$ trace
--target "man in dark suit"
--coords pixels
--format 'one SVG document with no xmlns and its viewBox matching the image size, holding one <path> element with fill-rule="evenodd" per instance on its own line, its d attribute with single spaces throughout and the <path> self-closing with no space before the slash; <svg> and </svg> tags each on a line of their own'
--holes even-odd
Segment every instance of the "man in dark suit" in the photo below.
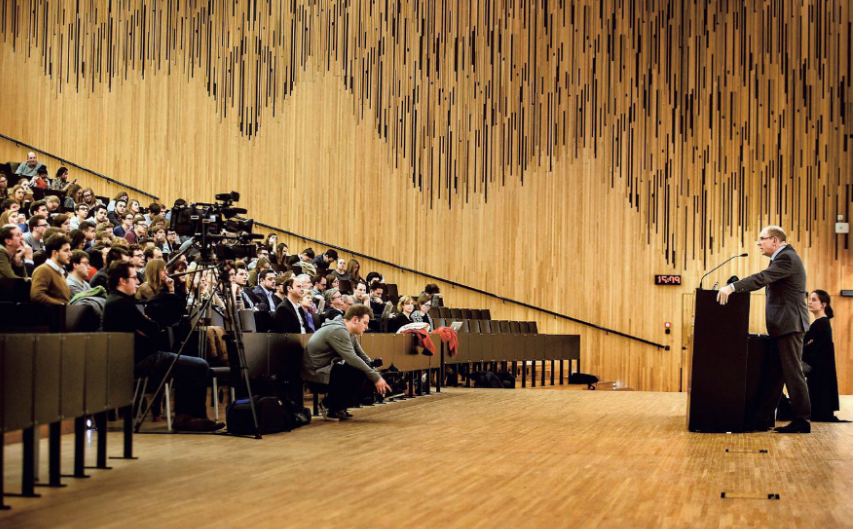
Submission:
<svg viewBox="0 0 853 529">
<path fill-rule="evenodd" d="M 270 268 L 260 272 L 259 276 L 258 287 L 254 289 L 253 293 L 258 302 L 257 306 L 259 310 L 269 312 L 275 311 L 279 301 L 275 295 L 275 271 Z"/>
<path fill-rule="evenodd" d="M 297 276 L 286 280 L 283 285 L 286 297 L 278 306 L 275 312 L 274 323 L 274 332 L 294 334 L 306 334 L 306 318 L 310 317 L 304 312 L 299 303 L 303 293 L 302 280 Z"/>
<path fill-rule="evenodd" d="M 798 255 L 791 246 L 787 244 L 785 232 L 779 226 L 770 226 L 762 229 L 757 243 L 763 255 L 770 257 L 771 261 L 767 269 L 731 284 L 720 290 L 717 297 L 720 304 L 726 304 L 729 294 L 754 291 L 766 286 L 766 326 L 773 343 L 770 359 L 770 367 L 763 385 L 766 390 L 762 395 L 754 420 L 753 429 L 766 432 L 775 422 L 775 412 L 782 393 L 783 383 L 787 386 L 795 416 L 790 424 L 774 430 L 779 433 L 809 433 L 811 406 L 807 387 L 802 368 L 803 338 L 810 325 L 806 301 L 806 272 Z"/>
</svg>

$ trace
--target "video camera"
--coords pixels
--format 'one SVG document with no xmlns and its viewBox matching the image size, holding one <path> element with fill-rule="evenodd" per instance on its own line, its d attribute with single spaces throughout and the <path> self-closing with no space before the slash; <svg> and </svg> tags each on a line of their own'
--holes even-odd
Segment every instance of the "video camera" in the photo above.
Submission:
<svg viewBox="0 0 853 529">
<path fill-rule="evenodd" d="M 238 215 L 247 213 L 246 209 L 232 206 L 241 199 L 239 193 L 233 192 L 215 195 L 216 203 L 194 203 L 189 205 L 177 201 L 172 210 L 170 228 L 180 235 L 193 237 L 194 241 L 203 256 L 207 258 L 213 253 L 220 259 L 234 259 L 256 257 L 258 247 L 251 241 L 264 238 L 262 234 L 252 234 L 254 220 L 234 218 Z"/>
</svg>

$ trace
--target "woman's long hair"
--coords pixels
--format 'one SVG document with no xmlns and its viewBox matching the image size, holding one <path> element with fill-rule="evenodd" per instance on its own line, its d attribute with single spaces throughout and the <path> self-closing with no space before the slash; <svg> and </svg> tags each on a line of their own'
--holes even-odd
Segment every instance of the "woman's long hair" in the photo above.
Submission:
<svg viewBox="0 0 853 529">
<path fill-rule="evenodd" d="M 161 278 L 161 274 L 166 268 L 166 262 L 162 259 L 152 259 L 145 265 L 145 276 L 146 282 L 153 290 L 155 294 L 159 294 L 163 287 L 163 282 Z"/>
</svg>

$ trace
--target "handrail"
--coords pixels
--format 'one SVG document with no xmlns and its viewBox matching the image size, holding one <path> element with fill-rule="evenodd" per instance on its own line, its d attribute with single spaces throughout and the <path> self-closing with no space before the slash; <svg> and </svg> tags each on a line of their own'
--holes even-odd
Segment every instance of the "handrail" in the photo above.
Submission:
<svg viewBox="0 0 853 529">
<path fill-rule="evenodd" d="M 65 165 L 69 165 L 105 180 L 110 183 L 118 185 L 139 194 L 150 198 L 154 200 L 159 200 L 158 196 L 149 193 L 128 185 L 102 174 L 82 166 L 76 163 L 33 146 L 16 139 L 10 137 L 4 134 L 0 133 L 0 137 L 16 144 L 16 145 L 25 147 L 31 151 L 40 153 L 49 156 L 58 160 Z"/>
<path fill-rule="evenodd" d="M 657 343 L 576 318 L 516 300 L 508 298 L 474 287 L 412 269 L 384 260 L 315 239 L 301 235 L 273 226 L 255 221 L 254 226 L 260 226 L 314 243 L 321 246 L 338 250 L 392 267 L 405 272 L 410 272 L 460 288 L 537 311 L 599 330 L 611 334 L 669 351 L 671 346 Z"/>
<path fill-rule="evenodd" d="M 490 292 L 399 265 L 394 263 L 312 238 L 301 235 L 267 224 L 255 221 L 254 225 L 259 226 L 295 237 L 323 246 L 374 261 L 399 270 L 416 274 L 457 287 L 513 304 L 576 323 L 601 331 L 669 351 L 671 346 L 661 344 L 563 314 L 513 299 L 504 297 Z M 157 196 L 137 189 L 60 157 L 56 156 L 0 133 L 0 137 L 32 150 L 52 157 L 106 180 L 158 201 Z"/>
</svg>

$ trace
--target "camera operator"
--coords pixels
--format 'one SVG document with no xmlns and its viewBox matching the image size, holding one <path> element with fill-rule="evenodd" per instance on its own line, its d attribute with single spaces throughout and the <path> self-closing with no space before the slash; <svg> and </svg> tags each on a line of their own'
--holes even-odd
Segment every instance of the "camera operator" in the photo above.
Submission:
<svg viewBox="0 0 853 529">
<path fill-rule="evenodd" d="M 108 272 L 110 292 L 103 310 L 102 323 L 104 332 L 128 332 L 134 334 L 136 372 L 143 376 L 149 376 L 158 380 L 163 377 L 171 363 L 175 361 L 172 373 L 178 388 L 175 394 L 175 420 L 172 427 L 176 430 L 203 432 L 209 432 L 223 428 L 224 424 L 209 420 L 206 415 L 206 386 L 208 379 L 209 365 L 204 359 L 180 355 L 175 362 L 176 355 L 170 352 L 158 351 L 156 345 L 156 338 L 160 331 L 160 326 L 137 310 L 135 297 L 139 283 L 136 269 L 130 262 L 118 261 L 111 265 Z"/>
<path fill-rule="evenodd" d="M 383 395 L 391 389 L 381 375 L 370 365 L 372 361 L 362 349 L 356 338 L 364 333 L 372 316 L 372 312 L 367 305 L 353 305 L 342 318 L 326 321 L 308 341 L 303 358 L 302 369 L 303 379 L 329 385 L 329 392 L 320 404 L 320 409 L 325 418 L 345 420 L 351 417 L 346 408 L 356 405 L 358 398 L 358 392 L 365 379 L 369 380 L 375 385 L 376 391 Z"/>
</svg>

